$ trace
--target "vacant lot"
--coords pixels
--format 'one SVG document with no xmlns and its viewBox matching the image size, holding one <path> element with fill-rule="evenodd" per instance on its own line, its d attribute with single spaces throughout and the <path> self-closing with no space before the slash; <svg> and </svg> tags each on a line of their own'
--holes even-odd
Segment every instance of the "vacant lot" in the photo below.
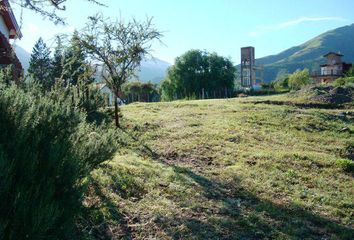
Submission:
<svg viewBox="0 0 354 240">
<path fill-rule="evenodd" d="M 290 239 L 354 239 L 354 183 L 352 162 L 354 142 L 353 109 L 325 109 L 320 106 L 306 107 L 288 104 L 271 104 L 278 101 L 294 101 L 283 96 L 240 99 L 192 101 L 180 101 L 169 103 L 134 104 L 123 107 L 124 127 L 122 134 L 122 147 L 114 159 L 92 173 L 90 191 L 85 201 L 88 211 L 87 216 L 79 221 L 86 227 L 87 235 L 99 239 L 155 239 Z"/>
</svg>

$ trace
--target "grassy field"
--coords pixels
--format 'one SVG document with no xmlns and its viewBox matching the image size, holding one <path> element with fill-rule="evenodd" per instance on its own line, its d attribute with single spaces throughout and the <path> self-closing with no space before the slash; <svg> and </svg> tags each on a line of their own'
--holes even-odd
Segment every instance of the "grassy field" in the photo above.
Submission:
<svg viewBox="0 0 354 240">
<path fill-rule="evenodd" d="M 283 95 L 279 96 L 221 100 L 179 101 L 168 103 L 140 103 L 122 107 L 124 117 L 121 148 L 114 158 L 92 173 L 89 193 L 85 200 L 88 215 L 80 220 L 87 234 L 87 238 L 108 239 L 354 239 L 354 193 L 353 164 L 348 158 L 353 157 L 354 131 L 353 109 L 328 109 L 272 104 L 272 101 L 296 101 Z"/>
</svg>

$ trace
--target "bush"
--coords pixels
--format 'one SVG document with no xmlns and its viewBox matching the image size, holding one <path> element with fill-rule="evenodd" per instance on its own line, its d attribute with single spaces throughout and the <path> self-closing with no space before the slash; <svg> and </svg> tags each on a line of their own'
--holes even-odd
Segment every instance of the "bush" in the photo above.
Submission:
<svg viewBox="0 0 354 240">
<path fill-rule="evenodd" d="M 336 161 L 336 164 L 341 167 L 344 171 L 354 173 L 354 161 L 347 159 L 340 159 Z"/>
<path fill-rule="evenodd" d="M 335 80 L 332 84 L 335 86 L 349 86 L 354 87 L 354 77 L 342 77 L 344 78 L 339 78 Z"/>
<path fill-rule="evenodd" d="M 55 100 L 58 98 L 64 97 L 71 103 L 72 107 L 79 108 L 84 111 L 85 111 L 89 118 L 91 114 L 96 114 L 100 109 L 105 107 L 106 103 L 104 94 L 94 85 L 88 85 L 80 88 L 79 86 L 66 86 L 65 81 L 57 80 L 51 92 L 46 93 L 51 99 Z"/>
<path fill-rule="evenodd" d="M 289 84 L 290 89 L 294 90 L 298 90 L 302 88 L 302 87 L 310 84 L 311 83 L 310 78 L 310 74 L 308 69 L 303 69 L 305 70 L 298 70 L 293 73 L 289 75 L 288 86 Z"/>
<path fill-rule="evenodd" d="M 84 179 L 90 171 L 103 161 L 110 158 L 115 148 L 112 142 L 114 133 L 86 123 L 85 114 L 77 108 L 73 107 L 65 95 L 59 95 L 55 98 L 44 94 L 34 87 L 26 90 L 20 89 L 15 86 L 5 87 L 3 84 L 0 88 L 0 195 L 1 202 L 0 207 L 0 239 L 73 239 L 72 232 L 74 224 L 74 219 L 80 211 L 81 202 L 84 188 Z"/>
<path fill-rule="evenodd" d="M 286 70 L 280 70 L 277 75 L 276 79 L 274 83 L 274 89 L 278 92 L 280 92 L 287 91 L 289 87 L 289 75 Z"/>
</svg>

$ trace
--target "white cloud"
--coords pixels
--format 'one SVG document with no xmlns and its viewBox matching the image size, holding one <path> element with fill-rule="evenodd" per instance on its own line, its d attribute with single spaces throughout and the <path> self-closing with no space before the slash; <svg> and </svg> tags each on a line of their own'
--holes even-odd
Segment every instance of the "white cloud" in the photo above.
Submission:
<svg viewBox="0 0 354 240">
<path fill-rule="evenodd" d="M 256 31 L 249 32 L 247 36 L 253 37 L 257 37 L 271 31 L 279 30 L 288 28 L 299 25 L 305 23 L 311 22 L 330 21 L 347 21 L 346 19 L 339 17 L 301 17 L 296 19 L 288 21 L 273 25 L 263 26 L 258 26 Z"/>
</svg>

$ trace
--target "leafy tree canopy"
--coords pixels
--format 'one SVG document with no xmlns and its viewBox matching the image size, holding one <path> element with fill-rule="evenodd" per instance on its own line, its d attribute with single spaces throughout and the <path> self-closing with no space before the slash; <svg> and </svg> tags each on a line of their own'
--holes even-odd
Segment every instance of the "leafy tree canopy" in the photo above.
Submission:
<svg viewBox="0 0 354 240">
<path fill-rule="evenodd" d="M 234 88 L 234 84 L 236 77 L 236 68 L 229 59 L 218 55 L 217 54 L 199 50 L 191 50 L 176 59 L 175 64 L 169 68 L 167 78 L 162 84 L 162 93 L 165 98 L 184 98 L 194 96 L 198 97 L 201 93 L 203 91 L 211 93 L 216 91 L 220 92 L 228 89 L 231 90 Z"/>
</svg>

